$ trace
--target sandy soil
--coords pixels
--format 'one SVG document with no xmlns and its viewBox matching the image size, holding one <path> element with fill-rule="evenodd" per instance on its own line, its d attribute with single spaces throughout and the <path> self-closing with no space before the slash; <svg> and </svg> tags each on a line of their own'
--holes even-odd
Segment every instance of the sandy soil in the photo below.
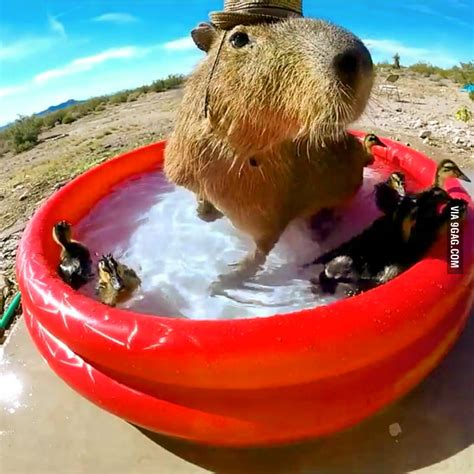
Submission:
<svg viewBox="0 0 474 474">
<path fill-rule="evenodd" d="M 182 97 L 182 90 L 174 90 L 163 93 L 151 93 L 140 97 L 137 101 L 108 107 L 105 111 L 83 118 L 72 124 L 58 126 L 41 136 L 42 143 L 30 151 L 14 156 L 6 156 L 0 159 L 0 274 L 13 275 L 16 249 L 20 235 L 27 221 L 34 211 L 51 193 L 88 168 L 124 151 L 165 138 L 172 131 L 177 107 Z M 390 95 L 380 88 L 389 73 L 380 73 L 373 96 L 365 115 L 352 127 L 374 132 L 380 135 L 400 140 L 436 159 L 451 158 L 465 168 L 474 169 L 474 120 L 468 124 L 455 120 L 455 114 L 463 105 L 474 110 L 474 106 L 466 93 L 461 92 L 458 85 L 436 76 L 428 78 L 403 70 L 396 84 L 400 101 L 395 93 Z"/>
<path fill-rule="evenodd" d="M 363 117 L 355 124 L 355 128 L 367 130 L 372 130 L 381 135 L 396 139 L 417 149 L 437 160 L 445 158 L 451 158 L 464 168 L 474 169 L 474 119 L 467 123 L 456 120 L 455 114 L 463 105 L 474 112 L 474 104 L 469 98 L 468 94 L 460 91 L 459 85 L 435 75 L 427 78 L 408 71 L 403 71 L 395 84 L 398 89 L 400 101 L 395 93 L 389 94 L 381 88 L 386 84 L 385 80 L 390 73 L 380 73 L 375 86 L 370 103 Z"/>
</svg>

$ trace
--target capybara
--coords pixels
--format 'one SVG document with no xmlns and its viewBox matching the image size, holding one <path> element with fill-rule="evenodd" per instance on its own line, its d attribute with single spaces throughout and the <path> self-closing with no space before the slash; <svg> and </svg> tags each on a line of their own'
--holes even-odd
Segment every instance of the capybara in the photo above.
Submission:
<svg viewBox="0 0 474 474">
<path fill-rule="evenodd" d="M 361 41 L 348 31 L 324 21 L 302 18 L 290 18 L 280 22 L 235 27 L 228 32 L 202 22 L 192 33 L 195 43 L 208 54 L 187 81 L 183 101 L 178 114 L 177 123 L 166 150 L 165 173 L 171 181 L 194 192 L 201 201 L 206 200 L 227 217 L 235 227 L 249 234 L 256 244 L 256 250 L 242 262 L 234 276 L 249 277 L 255 273 L 290 222 L 295 218 L 315 215 L 320 210 L 341 206 L 352 198 L 362 184 L 364 166 L 368 164 L 368 156 L 360 142 L 346 131 L 347 126 L 358 118 L 366 107 L 373 84 L 373 66 L 370 54 Z"/>
</svg>

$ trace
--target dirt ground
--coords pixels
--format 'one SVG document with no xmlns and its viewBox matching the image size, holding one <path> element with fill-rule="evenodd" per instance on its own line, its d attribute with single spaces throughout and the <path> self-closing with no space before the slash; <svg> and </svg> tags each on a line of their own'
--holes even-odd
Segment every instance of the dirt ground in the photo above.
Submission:
<svg viewBox="0 0 474 474">
<path fill-rule="evenodd" d="M 163 93 L 150 93 L 141 97 L 135 102 L 109 106 L 106 110 L 83 118 L 72 124 L 57 126 L 40 137 L 42 142 L 32 150 L 18 155 L 0 158 L 0 273 L 13 278 L 16 249 L 21 233 L 32 214 L 45 199 L 61 186 L 85 170 L 123 152 L 167 137 L 172 130 L 176 111 L 182 96 L 182 90 L 174 90 Z M 474 121 L 468 124 L 455 120 L 455 114 L 463 105 L 474 110 L 474 104 L 465 93 L 461 92 L 458 85 L 436 76 L 428 78 L 403 70 L 397 83 L 397 93 L 388 94 L 380 88 L 388 74 L 380 74 L 370 103 L 365 114 L 352 128 L 366 130 L 407 143 L 437 160 L 444 158 L 452 158 L 464 168 L 474 168 Z"/>
</svg>

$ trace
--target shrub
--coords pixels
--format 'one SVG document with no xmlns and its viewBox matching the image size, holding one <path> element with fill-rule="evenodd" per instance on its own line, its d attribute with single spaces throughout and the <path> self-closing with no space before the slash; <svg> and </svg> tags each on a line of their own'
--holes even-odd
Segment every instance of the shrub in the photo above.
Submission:
<svg viewBox="0 0 474 474">
<path fill-rule="evenodd" d="M 35 116 L 26 117 L 24 116 L 20 116 L 13 125 L 8 128 L 6 132 L 6 137 L 9 149 L 17 153 L 23 152 L 32 148 L 38 143 L 38 138 L 43 124 L 43 120 Z"/>
<path fill-rule="evenodd" d="M 7 140 L 6 132 L 0 132 L 0 157 L 1 157 L 6 154 L 9 150 L 9 148 Z"/>
<path fill-rule="evenodd" d="M 109 101 L 112 104 L 118 104 L 127 102 L 129 93 L 129 91 L 122 91 L 110 96 Z"/>
<path fill-rule="evenodd" d="M 474 91 L 470 91 L 472 92 L 469 92 L 469 97 L 471 101 L 474 101 Z"/>
<path fill-rule="evenodd" d="M 166 88 L 164 80 L 157 80 L 152 83 L 150 87 L 151 91 L 158 93 L 166 90 Z"/>
<path fill-rule="evenodd" d="M 444 69 L 424 62 L 419 62 L 408 67 L 408 69 L 414 72 L 425 75 L 427 77 L 436 74 L 445 79 L 450 79 L 455 82 L 461 84 L 474 83 L 474 62 L 465 63 L 461 63 L 457 66 L 448 69 Z"/>
<path fill-rule="evenodd" d="M 140 94 L 145 94 L 151 91 L 151 86 L 149 85 L 144 85 L 134 90 Z"/>
<path fill-rule="evenodd" d="M 401 68 L 400 59 L 401 59 L 399 54 L 397 52 L 393 57 L 393 66 L 395 69 L 399 69 Z"/>
<path fill-rule="evenodd" d="M 70 124 L 74 122 L 79 118 L 70 111 L 68 112 L 67 112 L 62 121 L 63 124 Z"/>
<path fill-rule="evenodd" d="M 184 83 L 185 79 L 185 75 L 169 75 L 164 81 L 166 88 L 169 89 L 175 88 L 180 86 Z"/>
<path fill-rule="evenodd" d="M 169 75 L 166 79 L 162 79 L 154 81 L 151 85 L 149 89 L 154 92 L 163 92 L 170 89 L 176 88 L 182 85 L 185 80 L 185 76 L 181 75 Z"/>
<path fill-rule="evenodd" d="M 66 111 L 67 110 L 63 109 L 47 114 L 43 119 L 44 126 L 48 128 L 52 128 L 58 124 L 61 124 L 66 114 Z"/>
<path fill-rule="evenodd" d="M 134 91 L 136 92 L 131 92 L 128 96 L 127 101 L 130 102 L 136 102 L 141 95 L 142 94 L 138 91 Z"/>
<path fill-rule="evenodd" d="M 465 106 L 462 107 L 462 108 L 457 111 L 455 115 L 456 119 L 461 121 L 466 122 L 470 121 L 472 118 L 472 112 Z"/>
</svg>

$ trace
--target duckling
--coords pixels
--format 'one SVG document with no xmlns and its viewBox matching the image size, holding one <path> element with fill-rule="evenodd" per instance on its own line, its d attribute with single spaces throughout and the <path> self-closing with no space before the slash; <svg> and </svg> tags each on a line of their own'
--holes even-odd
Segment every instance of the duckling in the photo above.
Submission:
<svg viewBox="0 0 474 474">
<path fill-rule="evenodd" d="M 364 138 L 363 143 L 363 147 L 367 157 L 366 165 L 372 165 L 375 161 L 373 153 L 373 146 L 379 146 L 384 148 L 388 147 L 374 134 L 369 132 Z"/>
<path fill-rule="evenodd" d="M 426 213 L 431 199 L 432 199 L 439 204 L 443 195 L 444 197 L 444 204 L 448 203 L 451 199 L 445 188 L 446 188 L 446 180 L 449 178 L 456 178 L 468 182 L 472 182 L 451 159 L 444 159 L 438 164 L 436 171 L 433 184 L 427 189 L 411 196 L 411 198 L 422 204 Z M 433 212 L 437 212 L 438 208 L 430 210 Z"/>
<path fill-rule="evenodd" d="M 400 172 L 393 172 L 386 181 L 375 185 L 375 201 L 378 209 L 385 214 L 391 214 L 395 211 L 402 198 L 406 197 L 405 183 L 406 183 L 404 174 Z"/>
<path fill-rule="evenodd" d="M 319 285 L 323 291 L 334 294 L 340 283 L 346 288 L 346 295 L 353 295 L 387 282 L 409 268 L 422 258 L 436 241 L 450 218 L 450 210 L 454 204 L 459 207 L 461 216 L 467 214 L 467 205 L 465 201 L 451 198 L 444 188 L 446 179 L 452 177 L 468 181 L 469 179 L 452 160 L 443 160 L 437 168 L 433 186 L 417 194 L 409 195 L 405 193 L 404 176 L 400 173 L 393 173 L 387 181 L 376 188 L 376 203 L 385 215 L 378 219 L 361 234 L 315 260 L 313 264 L 323 264 L 324 268 L 319 277 L 319 281 L 312 281 Z M 392 197 L 385 198 L 391 193 Z"/>
<path fill-rule="evenodd" d="M 326 275 L 330 278 L 341 278 L 337 276 L 343 274 L 347 277 L 354 278 L 355 274 L 359 276 L 365 273 L 375 275 L 385 267 L 385 265 L 390 263 L 391 256 L 394 250 L 399 248 L 403 238 L 400 225 L 395 225 L 395 216 L 382 216 L 374 221 L 370 226 L 361 233 L 338 247 L 322 255 L 313 261 L 312 265 L 321 264 L 328 267 L 329 271 Z M 340 257 L 345 257 L 344 260 L 334 260 Z M 339 268 L 341 265 L 347 267 L 344 269 Z M 350 267 L 351 273 L 347 268 Z"/>
<path fill-rule="evenodd" d="M 470 180 L 451 159 L 446 159 L 441 161 L 437 167 L 433 184 L 428 189 L 412 195 L 406 195 L 401 201 L 404 206 L 415 206 L 417 215 L 416 230 L 413 234 L 412 249 L 420 248 L 422 253 L 426 242 L 433 242 L 433 235 L 436 235 L 436 231 L 445 216 L 440 213 L 441 208 L 451 202 L 452 199 L 446 190 L 446 180 L 449 178 L 457 178 L 469 182 Z M 412 201 L 410 205 L 406 203 Z M 414 241 L 418 242 L 415 245 Z"/>
<path fill-rule="evenodd" d="M 426 195 L 419 199 L 416 203 L 414 208 L 411 212 L 414 216 L 408 233 L 404 230 L 406 237 L 406 245 L 401 260 L 405 266 L 410 266 L 420 260 L 443 233 L 447 235 L 447 225 L 451 218 L 451 209 L 457 208 L 458 217 L 461 222 L 466 218 L 468 206 L 467 202 L 462 199 L 449 198 L 447 203 L 443 189 L 433 189 L 430 196 Z M 444 205 L 441 211 L 437 210 Z"/>
<path fill-rule="evenodd" d="M 130 298 L 133 292 L 140 286 L 141 282 L 135 271 L 116 261 L 114 257 L 109 254 L 101 258 L 98 263 L 98 276 L 97 293 L 102 303 L 114 307 L 117 303 L 125 301 Z"/>
<path fill-rule="evenodd" d="M 313 285 L 313 294 L 321 294 L 314 289 L 319 288 L 325 294 L 335 295 L 339 288 L 343 288 L 344 292 L 347 296 L 356 294 L 362 291 L 361 287 L 364 282 L 369 282 L 361 276 L 354 267 L 354 262 L 350 256 L 344 255 L 340 255 L 327 263 L 317 279 L 312 279 L 311 282 Z"/>
<path fill-rule="evenodd" d="M 429 200 L 425 199 L 420 202 L 410 199 L 404 199 L 392 215 L 385 215 L 376 220 L 372 225 L 363 232 L 337 248 L 317 258 L 312 264 L 323 264 L 324 268 L 317 280 L 312 280 L 313 284 L 319 285 L 323 292 L 334 294 L 340 283 L 346 288 L 345 295 L 352 296 L 380 285 L 393 279 L 411 266 L 424 256 L 439 235 L 439 230 L 446 216 L 432 215 L 432 209 L 443 203 L 445 198 L 443 193 L 434 193 Z"/>
<path fill-rule="evenodd" d="M 448 159 L 443 159 L 439 164 L 436 171 L 435 180 L 432 188 L 438 188 L 445 189 L 446 180 L 449 178 L 456 178 L 470 183 L 471 181 L 469 177 L 465 175 L 457 165 L 452 160 Z"/>
<path fill-rule="evenodd" d="M 55 242 L 61 247 L 60 262 L 58 269 L 58 273 L 64 281 L 74 289 L 78 289 L 87 283 L 92 276 L 91 268 L 92 264 L 89 250 L 82 244 L 72 239 L 72 228 L 71 224 L 63 220 L 54 225 L 52 234 Z"/>
</svg>

